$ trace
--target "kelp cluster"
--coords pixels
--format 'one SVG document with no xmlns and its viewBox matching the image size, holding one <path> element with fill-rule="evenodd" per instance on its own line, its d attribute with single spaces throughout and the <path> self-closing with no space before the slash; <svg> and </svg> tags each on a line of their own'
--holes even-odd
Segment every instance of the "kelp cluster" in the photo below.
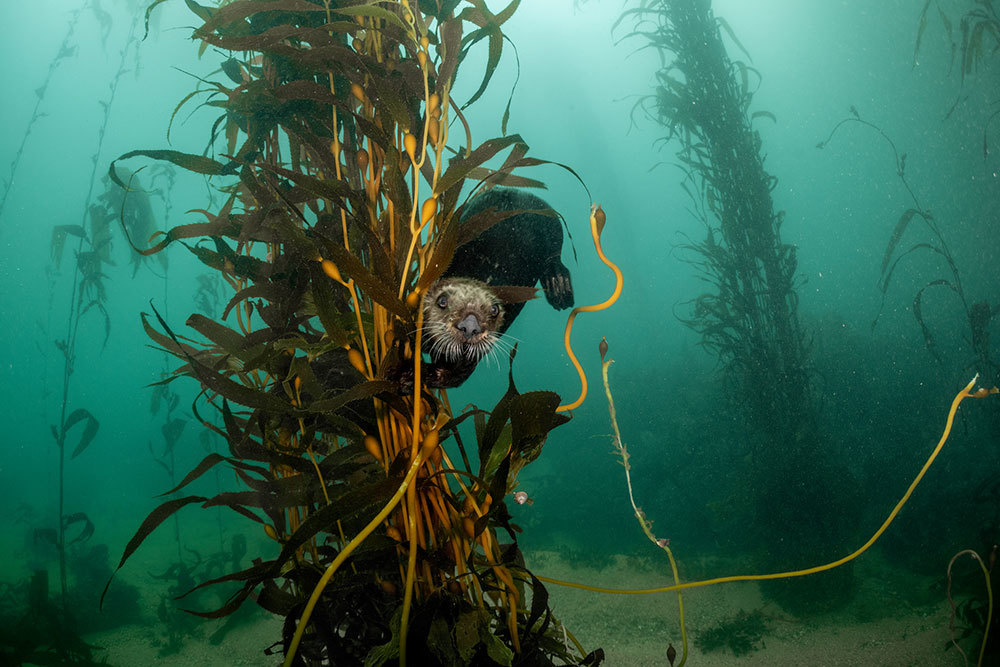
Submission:
<svg viewBox="0 0 1000 667">
<path fill-rule="evenodd" d="M 830 479 L 849 479 L 846 471 L 833 465 L 818 431 L 806 337 L 798 318 L 798 298 L 795 286 L 797 263 L 795 246 L 781 241 L 782 212 L 776 212 L 771 194 L 778 180 L 765 169 L 761 138 L 753 123 L 759 119 L 776 120 L 770 112 L 750 110 L 759 73 L 743 61 L 730 59 L 722 38 L 725 32 L 740 50 L 742 46 L 725 21 L 714 15 L 709 0 L 646 0 L 619 20 L 633 20 L 636 28 L 627 37 L 638 38 L 661 53 L 664 66 L 657 72 L 655 92 L 641 100 L 636 107 L 666 128 L 663 142 L 677 142 L 676 160 L 684 175 L 682 184 L 705 231 L 704 240 L 685 243 L 689 261 L 708 289 L 692 301 L 682 321 L 701 335 L 701 344 L 721 360 L 728 394 L 746 426 L 746 452 L 752 462 L 752 478 L 747 501 L 760 526 L 764 550 L 781 539 L 796 545 L 794 552 L 782 550 L 779 565 L 792 568 L 824 555 L 825 545 L 846 538 L 850 508 L 838 506 Z M 842 569 L 829 575 L 839 580 L 824 589 L 814 581 L 798 595 L 780 593 L 784 604 L 813 606 L 843 600 L 848 591 L 849 571 Z M 814 530 L 818 522 L 831 530 L 822 537 Z"/>
<path fill-rule="evenodd" d="M 991 323 L 1000 311 L 1000 302 L 993 306 L 985 299 L 974 301 L 967 295 L 959 266 L 950 248 L 940 222 L 928 206 L 923 205 L 906 177 L 907 154 L 899 151 L 895 143 L 881 127 L 861 117 L 853 105 L 850 110 L 851 115 L 837 123 L 826 140 L 818 144 L 817 148 L 825 148 L 846 125 L 858 125 L 873 131 L 884 141 L 892 155 L 895 172 L 909 199 L 909 207 L 900 214 L 884 251 L 881 265 L 879 286 L 882 294 L 882 301 L 879 312 L 872 324 L 872 329 L 876 327 L 884 308 L 886 296 L 900 263 L 909 258 L 921 255 L 943 266 L 942 274 L 930 280 L 915 292 L 910 309 L 921 330 L 927 350 L 940 365 L 944 363 L 936 339 L 924 315 L 924 295 L 933 288 L 943 288 L 951 292 L 960 304 L 968 327 L 965 338 L 971 347 L 972 356 L 966 368 L 976 368 L 987 384 L 997 382 L 1000 366 L 994 359 L 990 338 Z M 922 228 L 927 237 L 906 247 L 902 245 L 903 239 L 914 234 L 910 231 L 914 227 Z"/>
<path fill-rule="evenodd" d="M 954 71 L 955 56 L 959 57 L 959 73 L 962 86 L 986 63 L 1000 55 L 1000 15 L 994 0 L 963 0 L 964 10 L 958 12 L 946 11 L 938 0 L 926 0 L 920 14 L 914 49 L 913 62 L 917 64 L 932 5 L 950 42 L 951 70 Z M 1000 110 L 993 110 L 984 123 L 982 141 L 983 160 L 988 159 L 990 154 L 990 126 L 1000 114 Z M 950 116 L 965 98 L 962 94 L 956 98 L 946 117 Z M 960 43 L 956 38 L 954 26 L 957 20 Z M 995 106 L 996 102 L 992 101 L 990 105 Z"/>
<path fill-rule="evenodd" d="M 804 337 L 797 316 L 798 299 L 793 285 L 797 268 L 796 247 L 781 241 L 782 212 L 775 212 L 771 195 L 776 179 L 765 170 L 760 135 L 752 126 L 757 117 L 773 117 L 767 112 L 750 112 L 757 70 L 741 61 L 729 59 L 719 30 L 728 30 L 728 24 L 714 16 L 709 0 L 645 1 L 642 8 L 626 14 L 639 20 L 635 34 L 663 53 L 668 62 L 658 73 L 655 93 L 641 101 L 645 111 L 667 129 L 663 141 L 680 143 L 676 156 L 684 176 L 683 185 L 705 230 L 705 240 L 684 246 L 695 253 L 691 262 L 711 288 L 691 302 L 691 314 L 682 320 L 701 335 L 703 346 L 723 360 L 728 377 L 740 389 L 788 384 L 800 398 L 765 392 L 743 392 L 753 421 L 763 423 L 778 419 L 780 431 L 795 432 L 809 412 L 809 388 Z"/>
<path fill-rule="evenodd" d="M 957 54 L 960 59 L 959 73 L 964 83 L 966 76 L 975 72 L 987 56 L 995 56 L 1000 45 L 1000 18 L 993 0 L 965 0 L 966 9 L 958 19 L 961 42 L 956 41 L 954 26 L 955 17 L 948 14 L 938 0 L 926 0 L 920 13 L 914 49 L 914 64 L 917 61 L 930 12 L 933 5 L 950 42 L 952 65 Z"/>
<path fill-rule="evenodd" d="M 489 140 L 475 147 L 454 90 L 456 74 L 471 48 L 484 41 L 489 51 L 485 75 L 468 105 L 483 93 L 501 56 L 502 25 L 518 7 L 516 0 L 494 15 L 482 0 L 425 2 L 237 1 L 212 9 L 187 1 L 203 23 L 193 34 L 203 45 L 232 53 L 222 66 L 223 81 L 209 80 L 187 98 L 221 111 L 211 131 L 210 147 L 224 141 L 222 159 L 165 150 L 132 151 L 118 160 L 145 156 L 224 180 L 225 203 L 201 222 L 170 228 L 145 255 L 181 242 L 234 290 L 219 321 L 195 313 L 186 321 L 201 339 L 176 334 L 159 314 L 142 318 L 149 337 L 183 363 L 164 382 L 191 376 L 203 387 L 193 410 L 204 425 L 227 440 L 227 453 L 209 453 L 170 493 L 178 491 L 218 465 L 231 468 L 242 487 L 210 497 L 190 495 L 168 499 L 148 516 L 124 551 L 122 565 L 155 527 L 186 505 L 225 506 L 256 524 L 276 542 L 276 556 L 258 555 L 251 566 L 201 584 L 238 582 L 238 589 L 219 610 L 192 612 L 213 618 L 230 614 L 252 597 L 263 608 L 286 619 L 279 644 L 287 665 L 383 663 L 541 665 L 601 661 L 598 651 L 588 656 L 551 614 L 543 584 L 525 569 L 504 499 L 522 467 L 538 456 L 549 431 L 566 421 L 552 392 L 519 393 L 513 382 L 492 411 L 452 412 L 445 393 L 430 393 L 421 383 L 422 295 L 444 272 L 456 248 L 501 218 L 493 209 L 462 220 L 464 186 L 539 185 L 511 172 L 541 162 L 525 157 L 527 148 L 517 135 Z M 412 387 L 393 382 L 400 368 L 412 368 Z M 474 441 L 460 435 L 459 424 L 474 425 Z"/>
</svg>

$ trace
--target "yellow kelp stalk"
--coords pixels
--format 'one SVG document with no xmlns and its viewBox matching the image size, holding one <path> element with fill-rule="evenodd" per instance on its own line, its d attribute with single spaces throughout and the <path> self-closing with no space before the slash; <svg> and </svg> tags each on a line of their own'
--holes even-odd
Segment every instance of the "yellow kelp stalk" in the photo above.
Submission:
<svg viewBox="0 0 1000 667">
<path fill-rule="evenodd" d="M 602 360 L 602 374 L 614 435 L 614 444 L 625 468 L 630 501 L 635 515 L 648 539 L 665 551 L 669 559 L 675 584 L 669 586 L 646 589 L 616 589 L 594 586 L 539 576 L 540 580 L 551 584 L 609 594 L 641 595 L 675 591 L 678 595 L 680 629 L 684 646 L 682 659 L 678 666 L 685 664 L 687 653 L 686 633 L 684 621 L 683 601 L 680 594 L 683 590 L 730 582 L 774 580 L 801 577 L 833 569 L 852 561 L 869 549 L 889 527 L 913 493 L 941 451 L 950 434 L 959 405 L 966 398 L 983 398 L 1000 393 L 998 387 L 986 388 L 971 391 L 978 379 L 978 374 L 955 396 L 950 407 L 942 435 L 926 461 L 903 495 L 874 534 L 857 550 L 837 560 L 805 569 L 765 574 L 732 575 L 691 582 L 680 583 L 678 573 L 668 539 L 658 538 L 653 534 L 650 523 L 641 509 L 636 506 L 631 488 L 629 456 L 621 439 L 607 373 L 612 360 L 605 358 L 607 347 L 606 341 L 602 341 L 600 348 Z M 980 655 L 980 665 L 985 649 L 986 639 L 992 616 L 992 590 L 989 584 L 989 577 L 981 558 L 976 555 L 987 576 L 987 588 L 989 596 L 989 610 Z"/>
<path fill-rule="evenodd" d="M 353 280 L 344 280 L 336 264 L 328 258 L 318 258 L 326 275 L 348 289 L 359 335 L 349 354 L 352 365 L 369 380 L 376 380 L 376 371 L 394 346 L 404 346 L 413 366 L 413 389 L 403 401 L 411 414 L 408 419 L 375 398 L 378 434 L 365 436 L 365 448 L 388 472 L 395 462 L 408 461 L 405 477 L 387 504 L 355 537 L 345 544 L 316 585 L 303 612 L 283 663 L 291 666 L 318 600 L 342 563 L 378 527 L 399 543 L 398 550 L 406 565 L 400 574 L 404 589 L 400 624 L 399 663 L 406 665 L 409 617 L 414 598 L 425 599 L 440 587 L 466 596 L 481 608 L 487 603 L 478 579 L 470 576 L 465 566 L 474 550 L 481 548 L 497 580 L 492 603 L 505 608 L 513 648 L 519 651 L 517 615 L 519 596 L 512 573 L 502 563 L 495 532 L 488 528 L 476 530 L 476 521 L 488 511 L 491 499 L 486 489 L 466 484 L 440 445 L 439 429 L 452 418 L 445 401 L 432 403 L 422 398 L 421 355 L 423 328 L 422 294 L 429 285 L 421 280 L 407 293 L 413 274 L 424 277 L 440 242 L 439 189 L 451 119 L 450 81 L 443 84 L 440 93 L 430 91 L 427 30 L 406 0 L 402 0 L 403 14 L 422 75 L 425 112 L 421 128 L 394 127 L 396 156 L 391 156 L 370 137 L 361 137 L 348 161 L 354 161 L 361 181 L 373 233 L 384 233 L 390 257 L 405 249 L 396 296 L 417 313 L 414 346 L 396 339 L 395 315 L 381 302 L 359 292 Z M 401 159 L 407 163 L 412 197 L 405 229 L 395 227 L 399 215 L 383 192 L 383 167 L 388 159 Z M 365 37 L 354 38 L 353 49 L 383 58 L 394 56 L 381 45 L 383 21 L 375 16 L 357 16 Z M 367 84 L 352 83 L 350 92 L 359 115 L 382 127 L 391 121 L 368 95 Z M 455 564 L 455 572 L 447 573 L 418 558 L 418 553 L 447 552 Z M 339 180 L 348 136 L 337 136 L 331 144 Z M 346 211 L 340 208 L 343 248 L 351 251 Z M 415 484 L 416 479 L 440 478 L 438 484 Z M 422 195 L 422 175 L 427 177 L 430 193 Z M 336 95 L 333 73 L 329 75 L 330 93 Z M 338 128 L 337 107 L 333 107 L 332 126 Z M 443 480 L 450 477 L 459 491 Z M 361 315 L 370 315 L 370 324 Z"/>
<path fill-rule="evenodd" d="M 401 554 L 406 556 L 404 604 L 400 627 L 400 663 L 404 665 L 408 614 L 414 593 L 426 595 L 432 591 L 415 586 L 415 582 L 434 582 L 434 577 L 426 560 L 421 564 L 422 572 L 417 574 L 417 552 L 443 546 L 451 549 L 456 567 L 453 577 L 439 573 L 439 584 L 454 592 L 467 593 L 481 608 L 484 604 L 484 592 L 477 579 L 471 577 L 472 587 L 465 583 L 468 574 L 464 565 L 472 551 L 481 547 L 502 589 L 502 594 L 494 596 L 494 603 L 508 606 L 509 630 L 516 649 L 518 639 L 517 614 L 521 598 L 514 581 L 523 577 L 503 565 L 496 534 L 493 529 L 477 531 L 477 521 L 489 511 L 492 500 L 488 490 L 468 487 L 439 444 L 440 429 L 450 416 L 443 409 L 437 413 L 434 421 L 424 418 L 426 429 L 420 439 L 416 437 L 421 419 L 421 410 L 430 408 L 426 401 L 419 401 L 421 363 L 419 354 L 414 354 L 414 391 L 409 403 L 414 406 L 412 425 L 403 422 L 396 413 L 381 407 L 380 422 L 381 443 L 371 436 L 365 438 L 365 448 L 388 470 L 387 461 L 397 460 L 401 452 L 408 438 L 412 448 L 405 455 L 411 462 L 401 484 L 387 504 L 340 552 L 317 583 L 301 616 L 284 662 L 285 667 L 291 665 L 310 618 L 325 588 L 346 559 L 385 521 L 387 534 L 400 543 Z M 559 406 L 556 411 L 570 410 L 582 404 L 587 392 L 586 376 L 569 344 L 572 327 L 577 313 L 603 310 L 615 303 L 621 294 L 623 282 L 622 271 L 604 255 L 600 239 L 607 218 L 600 206 L 593 206 L 590 217 L 592 239 L 599 257 L 615 273 L 616 283 L 611 296 L 600 304 L 575 308 L 568 318 L 564 336 L 565 347 L 579 374 L 581 382 L 581 396 L 571 404 Z M 456 495 L 448 484 L 417 487 L 414 478 L 452 477 L 461 493 Z M 329 260 L 321 260 L 327 275 L 350 288 Z M 417 317 L 415 349 L 420 349 L 423 312 L 421 308 Z M 354 357 L 353 365 L 363 374 L 365 368 L 360 357 Z M 457 500 L 464 497 L 462 515 L 454 510 Z M 442 526 L 447 527 L 443 544 L 439 544 Z M 391 434 L 390 447 L 386 448 L 385 433 Z"/>
</svg>

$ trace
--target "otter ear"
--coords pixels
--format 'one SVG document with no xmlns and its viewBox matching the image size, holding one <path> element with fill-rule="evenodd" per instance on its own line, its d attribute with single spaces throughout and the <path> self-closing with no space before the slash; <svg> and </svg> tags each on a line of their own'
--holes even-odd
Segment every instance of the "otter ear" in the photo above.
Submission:
<svg viewBox="0 0 1000 667">
<path fill-rule="evenodd" d="M 506 304 L 514 304 L 526 302 L 537 297 L 538 288 L 523 286 L 509 286 L 505 285 L 497 286 L 489 285 L 488 288 L 500 301 Z"/>
</svg>

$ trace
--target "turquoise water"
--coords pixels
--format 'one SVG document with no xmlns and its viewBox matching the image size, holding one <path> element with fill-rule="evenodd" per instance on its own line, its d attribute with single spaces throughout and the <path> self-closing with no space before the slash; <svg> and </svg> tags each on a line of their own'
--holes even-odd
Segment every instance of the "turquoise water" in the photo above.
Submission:
<svg viewBox="0 0 1000 667">
<path fill-rule="evenodd" d="M 101 641 L 138 636 L 156 652 L 211 642 L 211 632 L 179 613 L 172 598 L 188 583 L 270 552 L 272 543 L 258 527 L 229 512 L 188 509 L 162 525 L 118 574 L 103 616 L 95 600 L 134 532 L 168 489 L 222 441 L 204 437 L 190 410 L 197 389 L 186 381 L 170 384 L 177 404 L 154 409 L 152 388 L 175 364 L 149 345 L 139 316 L 153 305 L 178 332 L 197 306 L 204 267 L 178 244 L 134 270 L 127 244 L 113 223 L 103 310 L 92 306 L 74 329 L 74 235 L 69 232 L 58 263 L 52 252 L 53 229 L 85 224 L 92 204 L 116 214 L 121 204 L 104 178 L 111 160 L 133 149 L 203 150 L 215 111 L 174 108 L 202 77 L 213 77 L 226 56 L 209 48 L 200 59 L 187 27 L 196 22 L 182 3 L 165 3 L 152 14 L 149 38 L 140 42 L 146 5 L 126 2 L 79 3 L 69 1 L 9 4 L 0 9 L 7 36 L 0 48 L 6 67 L 0 141 L 0 350 L 0 401 L 8 425 L 0 465 L 2 619 L 16 627 L 34 572 L 47 571 L 50 599 L 59 600 L 60 574 L 51 532 L 58 526 L 59 461 L 51 430 L 64 410 L 64 342 L 75 333 L 65 415 L 84 409 L 100 426 L 80 455 L 66 461 L 63 514 L 77 517 L 66 529 L 72 544 L 69 599 L 83 633 L 102 631 Z M 832 561 L 860 546 L 884 520 L 938 440 L 951 397 L 977 372 L 996 384 L 997 368 L 978 365 L 967 315 L 954 291 L 938 285 L 924 293 L 921 314 L 935 341 L 936 359 L 913 312 L 914 296 L 929 283 L 952 275 L 940 255 L 919 250 L 900 262 L 884 295 L 879 284 L 884 255 L 898 220 L 913 203 L 898 175 L 892 149 L 876 129 L 850 122 L 820 151 L 816 147 L 853 108 L 906 154 L 906 181 L 924 209 L 932 210 L 958 270 L 968 305 L 983 301 L 1000 309 L 997 156 L 991 150 L 1000 137 L 995 120 L 998 73 L 992 54 L 962 81 L 946 30 L 933 8 L 916 59 L 914 49 L 922 2 L 750 3 L 714 2 L 762 76 L 751 107 L 774 115 L 756 119 L 768 171 L 777 178 L 773 207 L 785 211 L 782 240 L 798 247 L 799 316 L 807 333 L 817 421 L 835 477 L 826 478 L 819 496 L 790 476 L 785 500 L 823 536 L 829 506 L 850 507 L 850 530 L 829 534 L 799 567 Z M 634 494 L 661 537 L 669 537 L 685 580 L 783 568 L 785 544 L 766 541 L 754 518 L 754 453 L 740 418 L 741 393 L 678 318 L 705 288 L 678 245 L 703 236 L 674 165 L 677 145 L 658 143 L 664 129 L 633 107 L 652 88 L 660 59 L 622 26 L 611 32 L 622 3 L 606 0 L 524 3 L 504 29 L 517 47 L 520 69 L 508 126 L 531 146 L 531 155 L 572 166 L 608 214 L 603 247 L 625 272 L 625 290 L 613 309 L 580 317 L 572 335 L 591 380 L 591 395 L 570 423 L 552 433 L 541 458 L 520 477 L 534 504 L 510 504 L 525 552 L 554 552 L 563 564 L 614 571 L 615 556 L 658 557 L 631 517 L 598 377 L 597 341 L 606 336 L 615 360 L 611 373 L 623 436 L 632 453 Z M 914 591 L 908 604 L 941 603 L 950 556 L 967 547 L 985 556 L 1000 537 L 1000 408 L 994 398 L 966 403 L 940 459 L 872 554 Z M 565 317 L 539 302 L 527 308 L 509 334 L 520 341 L 515 373 L 519 390 L 550 389 L 570 398 L 579 391 L 576 375 L 561 349 Z M 544 198 L 565 216 L 574 242 L 563 256 L 574 277 L 578 305 L 603 301 L 612 287 L 610 272 L 594 257 L 586 230 L 589 199 L 575 178 L 555 166 L 532 172 L 549 186 Z M 150 167 L 138 174 L 158 230 L 201 220 L 198 209 L 216 210 L 223 200 L 194 175 Z M 488 92 L 466 114 L 477 142 L 501 133 L 501 116 L 516 77 L 512 51 L 507 51 Z M 452 406 L 493 406 L 506 389 L 506 373 L 493 366 L 450 394 Z M 190 487 L 198 495 L 239 488 L 231 473 L 209 474 Z M 978 572 L 966 562 L 957 601 L 983 598 Z M 937 240 L 915 221 L 900 241 L 899 250 Z M 89 423 L 84 418 L 69 431 L 66 448 L 72 453 Z M 225 600 L 213 592 L 194 599 L 194 608 L 213 609 Z M 959 664 L 953 650 L 925 656 L 928 664 Z M 262 651 L 280 636 L 259 636 L 259 665 L 278 662 Z M 465 72 L 481 69 L 486 53 L 473 52 Z M 731 58 L 746 59 L 739 45 L 726 38 Z M 957 2 L 943 8 L 957 18 L 965 9 Z M 467 97 L 479 83 L 466 74 Z M 217 285 L 223 305 L 232 292 Z"/>
</svg>

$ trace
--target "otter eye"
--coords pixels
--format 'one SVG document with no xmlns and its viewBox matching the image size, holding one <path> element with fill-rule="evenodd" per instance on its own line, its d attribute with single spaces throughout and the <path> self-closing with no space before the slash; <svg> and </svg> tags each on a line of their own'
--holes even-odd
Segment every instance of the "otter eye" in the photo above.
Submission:
<svg viewBox="0 0 1000 667">
<path fill-rule="evenodd" d="M 498 304 L 493 304 L 491 308 L 491 313 L 492 317 L 496 317 L 499 315 L 500 309 Z"/>
<path fill-rule="evenodd" d="M 448 307 L 448 294 L 443 294 L 437 298 L 437 304 L 440 308 L 444 309 Z"/>
</svg>

